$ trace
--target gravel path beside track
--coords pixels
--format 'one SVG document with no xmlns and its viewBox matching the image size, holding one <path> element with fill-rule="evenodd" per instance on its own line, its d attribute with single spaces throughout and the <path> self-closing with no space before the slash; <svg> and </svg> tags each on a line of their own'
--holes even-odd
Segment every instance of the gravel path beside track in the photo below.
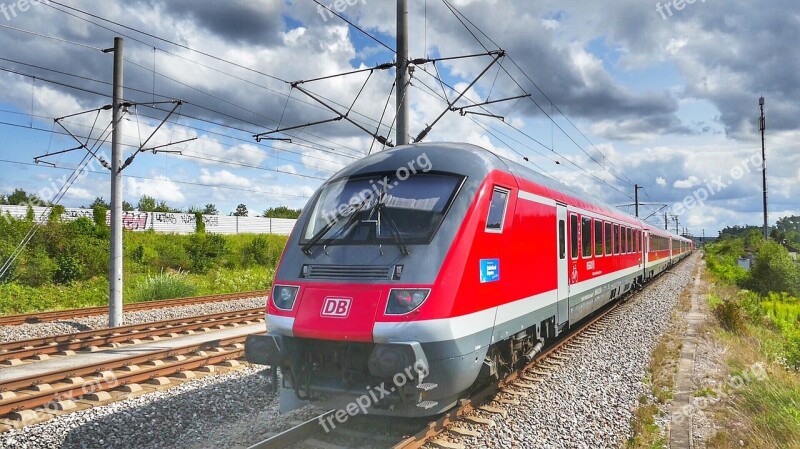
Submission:
<svg viewBox="0 0 800 449">
<path fill-rule="evenodd" d="M 188 317 L 261 307 L 265 306 L 266 296 L 252 298 L 185 306 L 130 312 L 124 314 L 124 324 L 136 324 Z M 108 315 L 99 315 L 76 319 L 10 326 L 0 326 L 0 341 L 5 342 L 85 331 L 106 328 L 108 323 Z"/>
</svg>

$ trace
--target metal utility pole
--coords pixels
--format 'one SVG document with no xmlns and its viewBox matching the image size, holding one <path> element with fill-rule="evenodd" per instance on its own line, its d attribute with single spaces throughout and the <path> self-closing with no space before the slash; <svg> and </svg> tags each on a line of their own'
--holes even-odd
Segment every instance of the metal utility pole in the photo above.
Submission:
<svg viewBox="0 0 800 449">
<path fill-rule="evenodd" d="M 766 168 L 765 145 L 765 127 L 766 129 L 764 109 L 765 100 L 763 96 L 759 98 L 760 113 L 759 128 L 760 128 L 762 140 L 762 171 L 763 193 L 763 228 L 764 238 L 768 240 L 768 223 L 767 200 L 767 191 Z"/>
<path fill-rule="evenodd" d="M 665 230 L 668 230 L 668 214 L 666 211 L 664 214 L 664 218 Z"/>
<path fill-rule="evenodd" d="M 121 170 L 123 163 L 123 153 L 121 145 L 122 129 L 121 129 L 123 89 L 123 38 L 115 37 L 113 50 L 114 54 L 112 120 L 112 159 L 111 182 L 111 236 L 109 282 L 109 327 L 122 326 L 123 253 L 122 206 L 123 199 Z"/>
<path fill-rule="evenodd" d="M 396 88 L 397 122 L 396 137 L 397 145 L 409 144 L 409 114 L 407 98 L 407 85 L 409 81 L 408 60 L 408 0 L 397 0 L 397 45 Z"/>
<path fill-rule="evenodd" d="M 638 191 L 643 188 L 637 184 L 635 184 L 635 215 L 638 219 L 639 215 L 639 198 Z"/>
</svg>

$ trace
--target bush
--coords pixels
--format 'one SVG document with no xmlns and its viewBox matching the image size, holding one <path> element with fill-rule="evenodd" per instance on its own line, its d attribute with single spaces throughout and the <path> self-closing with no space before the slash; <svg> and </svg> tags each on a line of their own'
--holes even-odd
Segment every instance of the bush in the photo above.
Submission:
<svg viewBox="0 0 800 449">
<path fill-rule="evenodd" d="M 134 301 L 137 302 L 177 298 L 194 296 L 197 290 L 195 286 L 187 280 L 185 272 L 177 271 L 179 272 L 162 272 L 158 275 L 154 276 L 148 276 L 142 281 L 136 284 L 136 289 L 134 295 Z"/>
<path fill-rule="evenodd" d="M 19 257 L 15 280 L 27 286 L 38 287 L 42 286 L 51 282 L 57 269 L 57 265 L 48 255 L 43 249 L 38 249 L 24 253 Z"/>
<path fill-rule="evenodd" d="M 745 323 L 747 315 L 744 309 L 743 301 L 739 298 L 735 296 L 727 296 L 721 297 L 715 294 L 709 294 L 709 303 L 711 307 L 712 313 L 717 319 L 722 327 L 727 330 L 734 333 L 741 333 L 745 328 Z"/>
<path fill-rule="evenodd" d="M 224 237 L 214 234 L 196 234 L 191 236 L 189 241 L 186 245 L 186 252 L 190 258 L 190 266 L 193 271 L 199 273 L 205 273 L 223 258 L 226 253 L 226 242 Z"/>
<path fill-rule="evenodd" d="M 784 349 L 787 365 L 795 369 L 800 370 L 800 330 L 795 330 L 788 334 Z"/>
<path fill-rule="evenodd" d="M 93 207 L 93 221 L 95 226 L 99 228 L 107 227 L 106 226 L 107 208 L 101 205 L 97 205 Z"/>
<path fill-rule="evenodd" d="M 767 241 L 762 244 L 745 284 L 751 289 L 763 295 L 767 295 L 771 292 L 786 292 L 796 295 L 800 294 L 800 270 L 797 265 L 791 258 L 784 247 L 774 241 Z"/>
<path fill-rule="evenodd" d="M 203 220 L 203 216 L 202 212 L 194 212 L 195 220 L 195 229 L 196 233 L 200 234 L 205 233 L 205 223 Z"/>
<path fill-rule="evenodd" d="M 64 254 L 58 258 L 57 267 L 53 279 L 57 284 L 69 284 L 81 277 L 81 268 L 77 259 L 70 255 Z"/>
<path fill-rule="evenodd" d="M 246 245 L 241 249 L 242 263 L 247 266 L 257 265 L 274 267 L 277 263 L 283 249 L 285 242 L 281 239 L 269 238 L 275 236 L 264 236 L 260 235 L 255 237 Z"/>
</svg>

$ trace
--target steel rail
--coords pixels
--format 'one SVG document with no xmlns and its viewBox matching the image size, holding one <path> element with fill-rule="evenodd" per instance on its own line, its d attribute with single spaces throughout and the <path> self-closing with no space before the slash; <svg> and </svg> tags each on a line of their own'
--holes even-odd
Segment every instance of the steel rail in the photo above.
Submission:
<svg viewBox="0 0 800 449">
<path fill-rule="evenodd" d="M 0 381 L 0 391 L 16 391 L 44 384 L 51 384 L 73 378 L 81 378 L 103 372 L 116 370 L 131 366 L 182 355 L 186 355 L 221 347 L 245 343 L 246 335 L 214 340 L 161 350 L 124 358 L 118 360 L 106 361 L 37 374 L 9 381 Z"/>
<path fill-rule="evenodd" d="M 168 362 L 162 365 L 157 365 L 150 367 L 145 367 L 135 371 L 116 373 L 112 375 L 104 375 L 77 385 L 65 385 L 39 392 L 26 390 L 24 394 L 0 401 L 0 416 L 22 410 L 34 409 L 58 401 L 74 399 L 87 394 L 86 386 L 90 385 L 91 392 L 97 392 L 111 390 L 127 384 L 138 383 L 159 377 L 169 376 L 185 371 L 193 370 L 208 365 L 217 364 L 227 360 L 243 357 L 244 349 L 238 347 L 213 354 L 191 357 L 187 359 Z"/>
<path fill-rule="evenodd" d="M 0 326 L 6 326 L 36 323 L 66 319 L 102 315 L 108 313 L 108 306 L 98 306 L 73 309 L 69 309 L 4 316 L 0 316 Z M 248 298 L 267 295 L 266 291 L 253 291 L 249 292 L 228 293 L 196 297 L 190 297 L 125 304 L 125 312 L 157 309 L 162 308 L 209 303 Z"/>
<path fill-rule="evenodd" d="M 211 326 L 262 320 L 264 311 L 261 307 L 243 310 L 176 319 L 82 332 L 71 334 L 65 334 L 25 340 L 0 343 L 0 362 L 13 359 L 22 359 L 43 354 L 47 355 L 69 350 L 77 350 L 91 346 L 96 346 L 113 343 L 125 342 L 130 340 L 200 329 Z"/>
</svg>

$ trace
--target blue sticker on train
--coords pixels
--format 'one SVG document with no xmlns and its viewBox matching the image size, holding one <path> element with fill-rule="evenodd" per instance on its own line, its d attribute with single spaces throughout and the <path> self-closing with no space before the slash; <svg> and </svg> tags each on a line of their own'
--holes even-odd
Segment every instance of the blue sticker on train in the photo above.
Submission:
<svg viewBox="0 0 800 449">
<path fill-rule="evenodd" d="M 500 274 L 499 259 L 480 259 L 480 282 L 482 283 L 495 282 L 500 280 Z"/>
</svg>

